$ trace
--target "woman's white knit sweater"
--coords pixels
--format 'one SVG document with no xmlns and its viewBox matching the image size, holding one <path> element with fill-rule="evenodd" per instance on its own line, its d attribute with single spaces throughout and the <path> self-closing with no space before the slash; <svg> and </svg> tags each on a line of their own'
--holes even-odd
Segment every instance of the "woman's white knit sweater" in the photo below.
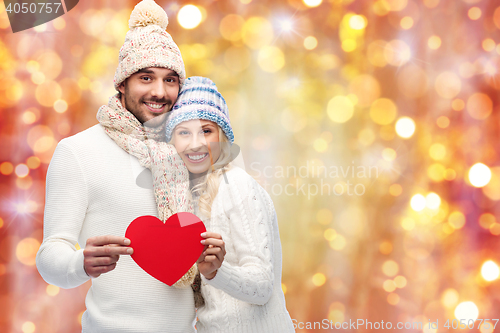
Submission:
<svg viewBox="0 0 500 333">
<path fill-rule="evenodd" d="M 151 172 L 140 165 L 137 159 L 120 148 L 104 131 L 101 125 L 96 125 L 74 136 L 64 139 L 58 144 L 50 164 L 47 175 L 44 223 L 44 239 L 37 256 L 37 267 L 42 277 L 49 283 L 64 288 L 76 287 L 89 280 L 83 268 L 83 250 L 75 247 L 78 242 L 83 249 L 89 237 L 105 235 L 124 236 L 127 227 L 135 218 L 145 215 L 158 216 L 153 190 Z M 87 310 L 82 317 L 83 333 L 122 333 L 126 332 L 135 333 L 194 332 L 193 323 L 195 316 L 193 293 L 192 288 L 180 289 L 170 287 L 147 274 L 128 256 L 121 256 L 115 269 L 94 279 L 86 297 Z"/>
<path fill-rule="evenodd" d="M 222 176 L 217 196 L 214 200 L 211 209 L 211 218 L 204 220 L 207 230 L 221 234 L 226 246 L 226 255 L 222 265 L 213 279 L 207 280 L 202 276 L 201 290 L 206 304 L 198 309 L 198 320 L 196 327 L 200 333 L 283 333 L 294 332 L 293 324 L 285 305 L 285 300 L 281 285 L 281 274 L 282 266 L 281 247 L 276 213 L 272 202 L 267 192 L 250 176 L 242 168 L 234 167 L 227 172 L 227 184 Z"/>
</svg>

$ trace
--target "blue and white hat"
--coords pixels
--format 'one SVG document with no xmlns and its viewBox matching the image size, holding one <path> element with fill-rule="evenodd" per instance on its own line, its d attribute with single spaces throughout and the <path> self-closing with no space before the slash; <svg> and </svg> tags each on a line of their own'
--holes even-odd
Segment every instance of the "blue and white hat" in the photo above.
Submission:
<svg viewBox="0 0 500 333">
<path fill-rule="evenodd" d="M 168 114 L 168 119 L 166 125 L 166 139 L 168 143 L 171 139 L 172 133 L 176 126 L 182 122 L 197 119 L 203 119 L 212 121 L 218 124 L 224 132 L 231 144 L 234 142 L 234 134 L 230 122 L 227 104 L 222 96 L 218 91 L 216 85 L 209 79 L 204 77 L 194 76 L 185 80 L 176 102 L 172 109 Z"/>
</svg>

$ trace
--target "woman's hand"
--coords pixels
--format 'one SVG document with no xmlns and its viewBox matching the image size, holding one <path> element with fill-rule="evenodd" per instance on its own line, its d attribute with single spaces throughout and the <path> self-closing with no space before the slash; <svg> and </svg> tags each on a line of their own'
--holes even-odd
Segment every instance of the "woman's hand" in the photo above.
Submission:
<svg viewBox="0 0 500 333">
<path fill-rule="evenodd" d="M 200 242 L 205 246 L 205 248 L 197 262 L 199 271 L 204 277 L 208 279 L 212 279 L 216 274 L 217 270 L 221 267 L 224 257 L 226 253 L 225 248 L 225 244 L 220 234 L 212 232 L 206 232 L 201 234 L 205 239 Z"/>
</svg>

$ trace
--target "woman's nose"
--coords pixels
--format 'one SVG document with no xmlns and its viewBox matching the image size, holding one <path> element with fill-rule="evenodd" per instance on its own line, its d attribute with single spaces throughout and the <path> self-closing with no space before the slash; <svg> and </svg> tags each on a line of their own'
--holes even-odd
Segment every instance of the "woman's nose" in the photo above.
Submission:
<svg viewBox="0 0 500 333">
<path fill-rule="evenodd" d="M 200 135 L 196 134 L 192 136 L 191 145 L 191 149 L 198 149 L 202 147 L 207 145 L 207 143 L 204 135 Z"/>
</svg>

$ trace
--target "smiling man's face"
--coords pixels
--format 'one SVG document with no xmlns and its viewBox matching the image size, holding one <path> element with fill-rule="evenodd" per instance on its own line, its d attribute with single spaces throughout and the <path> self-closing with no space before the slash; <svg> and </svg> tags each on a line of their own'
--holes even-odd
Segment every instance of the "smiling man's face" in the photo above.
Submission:
<svg viewBox="0 0 500 333">
<path fill-rule="evenodd" d="M 170 111 L 177 98 L 179 90 L 179 78 L 177 73 L 169 69 L 156 67 L 149 67 L 141 70 L 135 73 L 121 83 L 118 89 L 122 93 L 121 98 L 122 105 L 129 111 L 144 125 L 150 127 L 156 127 L 162 124 L 165 119 L 166 113 Z"/>
</svg>

